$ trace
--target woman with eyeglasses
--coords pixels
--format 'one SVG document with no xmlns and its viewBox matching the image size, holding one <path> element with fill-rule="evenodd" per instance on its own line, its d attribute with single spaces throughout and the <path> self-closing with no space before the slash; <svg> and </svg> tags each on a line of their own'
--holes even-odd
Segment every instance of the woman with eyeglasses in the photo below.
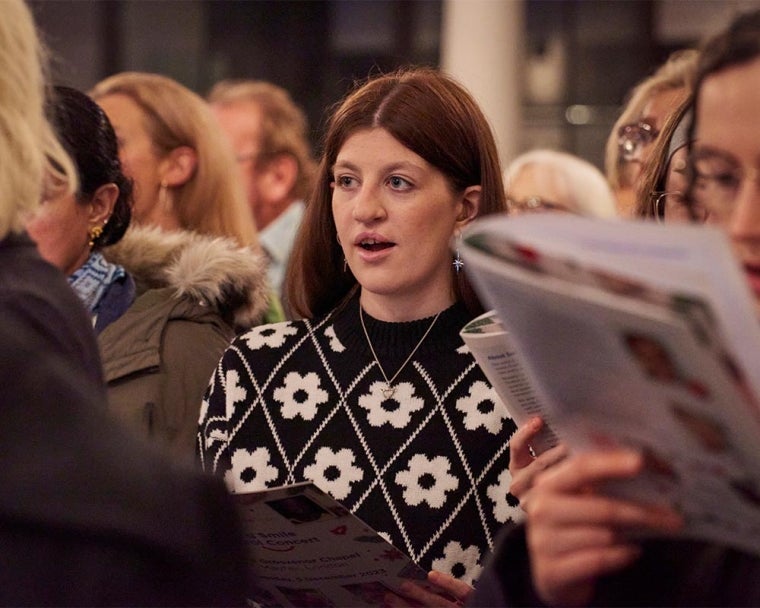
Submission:
<svg viewBox="0 0 760 608">
<path fill-rule="evenodd" d="M 689 95 L 692 89 L 698 52 L 693 49 L 675 51 L 653 74 L 639 83 L 632 91 L 628 101 L 609 134 L 605 150 L 605 170 L 610 184 L 616 196 L 620 215 L 628 217 L 635 213 L 637 184 L 643 166 L 646 162 L 667 118 Z"/>
<path fill-rule="evenodd" d="M 671 508 L 654 507 L 601 494 L 597 488 L 611 481 L 637 478 L 644 465 L 641 453 L 618 449 L 572 455 L 537 477 L 534 486 L 522 500 L 526 513 L 525 525 L 510 529 L 497 547 L 470 603 L 475 606 L 516 605 L 595 606 L 760 606 L 760 553 L 751 554 L 714 542 L 677 538 L 683 524 L 681 515 Z M 706 42 L 698 65 L 690 152 L 687 191 L 687 204 L 703 208 L 715 225 L 727 231 L 760 308 L 760 122 L 756 119 L 760 100 L 760 10 L 738 17 L 727 30 Z M 633 540 L 629 532 L 646 533 L 647 540 Z"/>
<path fill-rule="evenodd" d="M 690 129 L 693 118 L 693 101 L 689 97 L 665 123 L 658 141 L 654 146 L 650 157 L 643 169 L 637 190 L 637 204 L 635 216 L 652 219 L 660 222 L 709 222 L 713 220 L 705 208 L 700 205 L 687 203 L 687 192 L 689 185 L 688 150 L 690 142 Z"/>
</svg>

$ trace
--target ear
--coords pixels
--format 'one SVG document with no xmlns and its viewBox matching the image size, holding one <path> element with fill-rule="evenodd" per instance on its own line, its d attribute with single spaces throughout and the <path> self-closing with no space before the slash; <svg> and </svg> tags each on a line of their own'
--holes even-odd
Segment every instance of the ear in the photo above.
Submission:
<svg viewBox="0 0 760 608">
<path fill-rule="evenodd" d="M 263 170 L 261 178 L 263 182 L 263 187 L 259 189 L 264 194 L 265 198 L 275 201 L 282 201 L 288 199 L 297 180 L 299 167 L 296 158 L 289 154 L 284 153 L 276 156 L 268 162 Z"/>
<path fill-rule="evenodd" d="M 93 195 L 89 204 L 90 210 L 88 216 L 90 226 L 103 226 L 108 220 L 113 212 L 116 201 L 119 195 L 119 189 L 114 183 L 108 183 L 98 188 Z"/>
<path fill-rule="evenodd" d="M 170 187 L 178 187 L 183 185 L 193 177 L 197 166 L 197 154 L 195 150 L 188 146 L 179 146 L 168 153 L 161 162 L 159 166 L 159 172 L 162 182 Z"/>
<path fill-rule="evenodd" d="M 455 230 L 460 230 L 478 216 L 480 208 L 482 189 L 481 185 L 477 185 L 466 188 L 458 204 L 459 207 L 456 219 Z"/>
</svg>

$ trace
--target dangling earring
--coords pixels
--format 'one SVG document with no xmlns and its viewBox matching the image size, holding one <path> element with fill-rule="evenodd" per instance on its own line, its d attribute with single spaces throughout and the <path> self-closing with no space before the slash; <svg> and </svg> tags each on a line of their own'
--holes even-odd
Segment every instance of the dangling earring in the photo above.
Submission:
<svg viewBox="0 0 760 608">
<path fill-rule="evenodd" d="M 453 265 L 456 274 L 458 275 L 464 266 L 464 262 L 461 258 L 458 246 L 455 246 L 455 254 L 452 265 Z M 456 242 L 461 241 L 461 232 L 455 236 Z"/>
<path fill-rule="evenodd" d="M 345 257 L 343 259 L 343 272 L 345 273 L 347 270 L 347 261 Z"/>
<path fill-rule="evenodd" d="M 88 245 L 91 250 L 93 249 L 95 241 L 102 235 L 103 231 L 103 227 L 96 225 L 89 228 L 89 240 Z"/>
<path fill-rule="evenodd" d="M 158 195 L 158 203 L 161 209 L 167 214 L 171 213 L 172 209 L 172 204 L 169 196 L 168 195 L 168 185 L 165 180 L 161 180 L 160 187 Z"/>
</svg>

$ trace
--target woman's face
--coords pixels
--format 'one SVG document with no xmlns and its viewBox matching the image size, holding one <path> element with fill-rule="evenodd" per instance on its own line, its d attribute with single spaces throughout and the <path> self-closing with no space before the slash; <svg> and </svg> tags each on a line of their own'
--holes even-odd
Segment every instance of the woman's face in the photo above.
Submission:
<svg viewBox="0 0 760 608">
<path fill-rule="evenodd" d="M 146 127 L 146 118 L 143 109 L 128 96 L 119 93 L 106 95 L 97 99 L 98 103 L 106 113 L 114 128 L 119 143 L 119 156 L 124 173 L 134 181 L 132 218 L 138 223 L 145 224 L 158 223 L 153 219 L 157 216 L 161 181 L 160 170 L 161 158 L 154 146 Z"/>
<path fill-rule="evenodd" d="M 339 152 L 333 170 L 332 210 L 338 238 L 348 265 L 362 288 L 362 304 L 369 313 L 384 320 L 409 320 L 432 315 L 454 302 L 451 239 L 455 231 L 477 214 L 480 186 L 471 187 L 455 195 L 444 175 L 381 128 L 357 131 L 346 140 Z"/>
<path fill-rule="evenodd" d="M 697 177 L 695 191 L 702 185 L 701 193 L 713 220 L 727 231 L 760 309 L 760 182 L 758 176 L 760 165 L 760 122 L 757 118 L 757 110 L 760 105 L 760 57 L 747 63 L 731 67 L 707 77 L 698 93 L 697 108 L 696 141 L 694 148 L 697 169 L 704 177 Z"/>
<path fill-rule="evenodd" d="M 45 260 L 59 268 L 68 276 L 81 266 L 88 259 L 90 252 L 89 242 L 90 216 L 90 204 L 83 205 L 77 202 L 72 193 L 48 200 L 44 200 L 38 209 L 26 224 L 27 232 L 36 243 L 40 254 Z"/>
</svg>

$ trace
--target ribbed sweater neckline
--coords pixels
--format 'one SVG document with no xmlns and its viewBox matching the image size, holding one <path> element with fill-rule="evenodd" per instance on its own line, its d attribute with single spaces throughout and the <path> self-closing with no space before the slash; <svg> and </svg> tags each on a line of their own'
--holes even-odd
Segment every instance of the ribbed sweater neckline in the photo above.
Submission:
<svg viewBox="0 0 760 608">
<path fill-rule="evenodd" d="M 364 310 L 363 315 L 368 334 L 375 350 L 383 365 L 405 359 L 412 351 L 430 326 L 435 315 L 416 320 L 403 322 L 387 322 L 376 319 Z M 415 356 L 425 353 L 431 354 L 449 351 L 462 345 L 459 330 L 469 321 L 470 316 L 462 303 L 455 303 L 441 313 L 432 330 L 420 346 Z M 365 351 L 368 357 L 372 358 L 359 318 L 359 300 L 358 295 L 349 301 L 343 309 L 337 312 L 334 320 L 336 335 L 348 349 Z"/>
</svg>

